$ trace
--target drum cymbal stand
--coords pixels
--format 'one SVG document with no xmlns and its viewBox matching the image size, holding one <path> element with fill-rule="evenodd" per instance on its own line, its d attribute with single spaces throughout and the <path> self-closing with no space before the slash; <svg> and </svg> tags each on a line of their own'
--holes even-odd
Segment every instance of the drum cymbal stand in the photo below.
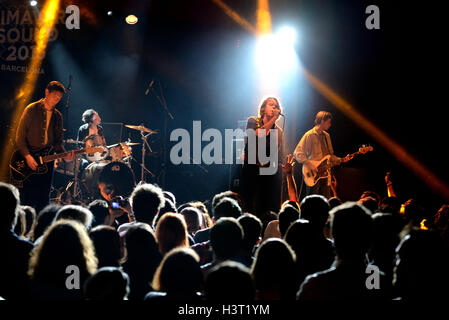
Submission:
<svg viewBox="0 0 449 320">
<path fill-rule="evenodd" d="M 74 178 L 70 181 L 65 189 L 60 196 L 60 199 L 64 193 L 67 193 L 67 198 L 69 203 L 70 203 L 74 200 L 81 200 L 81 190 L 79 186 L 78 176 L 79 172 L 80 160 L 80 156 L 76 155 L 73 161 L 75 161 L 74 170 Z M 70 193 L 70 189 L 73 185 L 73 189 L 72 193 Z"/>
<path fill-rule="evenodd" d="M 152 134 L 153 133 L 144 134 L 144 131 L 140 131 L 142 142 L 142 150 L 141 155 L 142 153 L 141 172 L 141 182 L 145 182 L 145 171 L 146 171 L 153 177 L 155 177 L 155 175 L 149 170 L 145 167 L 145 161 L 146 147 L 144 146 L 147 146 L 151 153 L 153 151 L 147 141 L 148 136 Z"/>
</svg>

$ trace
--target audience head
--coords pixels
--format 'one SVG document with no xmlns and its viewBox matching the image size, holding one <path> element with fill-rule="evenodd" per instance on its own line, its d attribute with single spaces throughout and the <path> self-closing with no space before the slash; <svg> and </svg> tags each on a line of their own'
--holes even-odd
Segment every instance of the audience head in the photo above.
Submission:
<svg viewBox="0 0 449 320">
<path fill-rule="evenodd" d="M 236 257 L 240 250 L 242 246 L 243 238 L 243 229 L 235 218 L 230 218 L 226 217 L 219 220 L 212 226 L 210 233 L 210 243 L 216 258 L 222 260 L 232 259 Z"/>
<path fill-rule="evenodd" d="M 188 248 L 177 248 L 168 252 L 157 269 L 152 282 L 152 287 L 157 291 L 167 292 L 167 294 L 174 293 L 189 295 L 200 291 L 203 285 L 203 276 L 199 262 L 199 257 L 194 251 Z"/>
<path fill-rule="evenodd" d="M 66 205 L 60 208 L 56 214 L 55 221 L 64 220 L 73 220 L 79 222 L 84 225 L 86 229 L 90 228 L 93 218 L 93 216 L 89 209 L 83 207 L 79 205 Z"/>
<path fill-rule="evenodd" d="M 337 206 L 342 204 L 342 202 L 340 198 L 336 197 L 331 197 L 328 201 L 330 209 L 330 210 L 336 207 Z"/>
<path fill-rule="evenodd" d="M 449 270 L 448 253 L 449 249 L 438 234 L 435 231 L 414 229 L 407 235 L 402 240 L 396 249 L 396 265 L 393 278 L 393 284 L 398 296 L 405 300 L 425 299 L 436 300 L 442 300 L 441 294 L 446 291 L 449 284 L 449 277 L 447 271 Z"/>
<path fill-rule="evenodd" d="M 30 240 L 33 242 L 40 238 L 48 227 L 50 226 L 55 219 L 57 213 L 61 207 L 60 205 L 50 204 L 45 207 L 41 210 L 37 216 L 34 224 L 30 233 Z"/>
<path fill-rule="evenodd" d="M 127 254 L 126 259 L 128 261 L 135 261 L 141 263 L 154 265 L 154 270 L 156 268 L 162 258 L 161 256 L 156 238 L 152 229 L 148 224 L 142 223 L 137 223 L 128 228 L 125 234 L 125 238 L 126 250 Z"/>
<path fill-rule="evenodd" d="M 86 300 L 105 301 L 109 302 L 112 301 L 118 301 L 125 300 L 129 294 L 130 288 L 129 289 L 130 281 L 128 275 L 118 267 L 102 267 L 95 272 L 86 282 L 84 286 L 84 296 Z"/>
<path fill-rule="evenodd" d="M 19 190 L 15 186 L 6 183 L 0 182 L 0 199 L 2 199 L 4 208 L 2 213 L 0 216 L 0 232 L 2 233 L 9 230 L 14 229 L 15 225 L 16 225 L 18 213 L 18 209 L 20 205 L 20 197 Z"/>
<path fill-rule="evenodd" d="M 100 225 L 109 224 L 108 220 L 110 216 L 108 203 L 104 200 L 97 199 L 89 203 L 88 207 L 87 207 L 91 212 L 93 216 L 92 228 L 97 226 Z"/>
<path fill-rule="evenodd" d="M 184 218 L 186 222 L 188 232 L 190 235 L 194 235 L 200 228 L 202 219 L 202 214 L 198 209 L 194 207 L 188 206 L 181 210 L 180 213 Z"/>
<path fill-rule="evenodd" d="M 165 199 L 165 203 L 164 207 L 160 209 L 157 215 L 155 216 L 151 225 L 155 228 L 156 228 L 159 221 L 162 216 L 167 213 L 178 213 L 178 211 L 174 204 L 171 200 L 167 199 Z"/>
<path fill-rule="evenodd" d="M 16 223 L 14 229 L 14 233 L 20 237 L 24 238 L 26 234 L 26 215 L 24 210 L 23 210 L 20 205 L 17 210 L 17 216 Z"/>
<path fill-rule="evenodd" d="M 254 215 L 246 213 L 237 219 L 243 230 L 243 239 L 242 248 L 246 250 L 251 251 L 260 239 L 262 230 L 262 223 L 260 219 Z"/>
<path fill-rule="evenodd" d="M 90 238 L 93 242 L 97 258 L 98 258 L 98 266 L 99 268 L 107 266 L 119 266 L 122 255 L 120 237 L 116 229 L 111 226 L 101 225 L 92 229 L 89 233 Z"/>
<path fill-rule="evenodd" d="M 257 297 L 264 299 L 295 299 L 295 295 L 297 290 L 297 280 L 295 262 L 296 264 L 296 256 L 294 252 L 284 240 L 272 238 L 263 242 L 256 252 L 256 256 L 252 268 L 252 276 L 254 281 Z"/>
<path fill-rule="evenodd" d="M 213 217 L 215 222 L 217 222 L 220 218 L 227 217 L 231 217 L 236 219 L 242 215 L 242 211 L 241 208 L 236 200 L 232 199 L 233 198 L 223 197 L 213 208 Z"/>
<path fill-rule="evenodd" d="M 315 238 L 315 231 L 308 220 L 298 219 L 291 224 L 286 233 L 284 239 L 290 246 L 296 254 L 298 258 L 302 256 L 301 254 L 310 244 L 310 239 Z"/>
<path fill-rule="evenodd" d="M 217 194 L 213 197 L 211 205 L 212 213 L 215 217 L 214 210 L 215 206 L 224 198 L 230 198 L 236 200 L 240 208 L 244 208 L 242 199 L 238 193 L 229 190 Z"/>
<path fill-rule="evenodd" d="M 361 198 L 357 201 L 370 211 L 371 214 L 373 214 L 377 212 L 378 210 L 378 201 L 374 198 L 371 196 L 367 196 L 363 198 Z"/>
<path fill-rule="evenodd" d="M 230 301 L 228 300 L 239 301 L 253 301 L 255 297 L 255 291 L 253 282 L 251 277 L 250 270 L 243 265 L 239 263 L 231 261 L 226 261 L 220 263 L 212 268 L 207 274 L 205 282 L 205 296 L 208 301 L 215 302 Z"/>
<path fill-rule="evenodd" d="M 347 202 L 330 210 L 331 222 L 331 232 L 334 240 L 334 244 L 337 256 L 344 260 L 354 260 L 358 261 L 363 258 L 370 246 L 371 242 L 373 224 L 371 214 L 365 207 L 358 203 L 354 202 Z"/>
<path fill-rule="evenodd" d="M 30 206 L 21 206 L 21 208 L 24 212 L 25 214 L 26 226 L 25 231 L 25 235 L 28 235 L 36 219 L 36 212 L 34 208 Z"/>
<path fill-rule="evenodd" d="M 187 226 L 184 219 L 182 215 L 178 214 L 171 213 L 167 213 L 162 216 L 157 225 L 156 232 L 156 236 L 159 246 L 159 250 L 162 255 L 164 255 L 169 251 L 177 247 L 188 247 L 189 245 L 187 229 Z"/>
<path fill-rule="evenodd" d="M 171 192 L 167 191 L 163 191 L 163 193 L 165 200 L 170 200 L 175 206 L 176 208 L 176 199 L 175 195 Z"/>
<path fill-rule="evenodd" d="M 328 200 L 324 197 L 320 195 L 311 195 L 304 198 L 301 203 L 300 207 L 301 211 L 300 217 L 303 219 L 308 220 L 313 228 L 318 231 L 322 232 L 323 229 L 329 216 L 329 212 L 330 208 Z"/>
<path fill-rule="evenodd" d="M 136 221 L 143 222 L 152 225 L 154 217 L 158 214 L 159 210 L 165 206 L 165 198 L 162 189 L 152 184 L 145 183 L 136 187 L 132 193 L 130 197 L 130 201 Z"/>
<path fill-rule="evenodd" d="M 289 226 L 300 217 L 300 214 L 298 210 L 294 207 L 290 205 L 286 205 L 280 212 L 279 215 L 279 230 L 282 238 L 285 234 Z"/>
<path fill-rule="evenodd" d="M 419 227 L 420 223 L 425 216 L 424 209 L 419 203 L 416 199 L 410 199 L 404 203 L 403 208 L 403 217 L 406 223 Z"/>
<path fill-rule="evenodd" d="M 362 198 L 370 197 L 374 198 L 377 203 L 377 205 L 379 205 L 381 201 L 381 198 L 379 194 L 373 191 L 367 190 L 369 191 L 364 191 L 361 195 L 359 199 L 364 199 Z"/>
<path fill-rule="evenodd" d="M 400 200 L 396 197 L 387 197 L 382 200 L 380 205 L 379 207 L 379 211 L 385 213 L 389 213 L 397 215 L 400 212 L 401 204 Z"/>
<path fill-rule="evenodd" d="M 66 287 L 65 284 L 67 277 L 66 268 L 73 265 L 79 268 L 80 283 L 82 284 L 88 277 L 96 271 L 98 262 L 92 241 L 89 237 L 85 228 L 81 223 L 73 220 L 59 220 L 51 225 L 45 232 L 42 240 L 33 250 L 30 258 L 28 274 L 31 279 L 39 282 L 52 284 L 58 287 Z"/>
</svg>

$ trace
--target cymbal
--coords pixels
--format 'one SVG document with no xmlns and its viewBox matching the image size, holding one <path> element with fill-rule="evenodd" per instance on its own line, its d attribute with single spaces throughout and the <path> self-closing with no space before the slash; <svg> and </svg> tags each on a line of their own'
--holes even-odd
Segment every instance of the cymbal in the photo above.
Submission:
<svg viewBox="0 0 449 320">
<path fill-rule="evenodd" d="M 83 141 L 79 141 L 71 139 L 67 139 L 62 141 L 65 143 L 78 144 L 84 144 L 84 142 Z"/>
<path fill-rule="evenodd" d="M 154 131 L 145 127 L 142 125 L 137 126 L 135 125 L 126 125 L 124 126 L 135 130 L 146 132 L 149 133 L 154 134 L 157 132 L 155 131 Z"/>
</svg>

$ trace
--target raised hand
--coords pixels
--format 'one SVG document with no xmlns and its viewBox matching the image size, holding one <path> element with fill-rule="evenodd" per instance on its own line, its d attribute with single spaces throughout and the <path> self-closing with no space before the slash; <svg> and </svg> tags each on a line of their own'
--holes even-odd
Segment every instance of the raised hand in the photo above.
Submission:
<svg viewBox="0 0 449 320">
<path fill-rule="evenodd" d="M 292 173 L 293 167 L 295 163 L 295 161 L 294 157 L 291 154 L 287 155 L 287 156 L 285 165 L 281 164 L 279 164 L 282 169 L 283 172 L 287 174 L 288 174 Z"/>
</svg>

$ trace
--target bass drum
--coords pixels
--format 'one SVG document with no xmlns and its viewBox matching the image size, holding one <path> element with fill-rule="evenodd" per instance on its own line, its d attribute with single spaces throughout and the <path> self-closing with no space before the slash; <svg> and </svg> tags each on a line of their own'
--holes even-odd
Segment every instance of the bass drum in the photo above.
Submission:
<svg viewBox="0 0 449 320">
<path fill-rule="evenodd" d="M 132 192 L 135 186 L 135 178 L 132 169 L 125 164 L 120 162 L 113 162 L 109 163 L 92 163 L 87 166 L 83 172 L 82 177 L 82 181 L 91 199 L 100 199 L 102 195 L 105 200 L 111 201 L 113 197 L 120 196 L 127 198 Z"/>
</svg>

